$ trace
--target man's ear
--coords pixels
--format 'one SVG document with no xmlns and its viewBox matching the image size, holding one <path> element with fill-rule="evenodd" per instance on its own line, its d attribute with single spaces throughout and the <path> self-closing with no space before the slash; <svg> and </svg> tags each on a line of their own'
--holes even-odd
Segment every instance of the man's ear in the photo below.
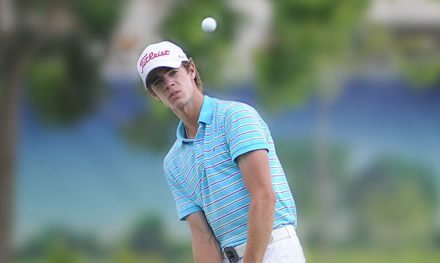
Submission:
<svg viewBox="0 0 440 263">
<path fill-rule="evenodd" d="M 188 69 L 188 73 L 189 72 L 192 79 L 195 79 L 196 75 L 196 67 L 195 65 L 191 60 L 190 65 Z"/>
</svg>

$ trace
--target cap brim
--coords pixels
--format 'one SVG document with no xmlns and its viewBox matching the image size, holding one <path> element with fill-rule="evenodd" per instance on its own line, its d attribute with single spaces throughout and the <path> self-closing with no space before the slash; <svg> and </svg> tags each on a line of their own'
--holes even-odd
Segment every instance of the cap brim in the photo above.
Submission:
<svg viewBox="0 0 440 263">
<path fill-rule="evenodd" d="M 185 60 L 171 60 L 171 61 L 168 59 L 158 59 L 156 60 L 150 64 L 146 71 L 147 72 L 144 79 L 143 78 L 144 87 L 147 88 L 147 80 L 151 72 L 152 72 L 156 69 L 161 68 L 179 68 L 183 61 L 187 61 Z"/>
</svg>

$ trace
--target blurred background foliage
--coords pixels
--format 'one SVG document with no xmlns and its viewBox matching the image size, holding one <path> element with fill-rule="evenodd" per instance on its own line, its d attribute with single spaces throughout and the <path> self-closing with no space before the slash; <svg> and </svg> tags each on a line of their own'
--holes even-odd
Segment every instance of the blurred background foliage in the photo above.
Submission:
<svg viewBox="0 0 440 263">
<path fill-rule="evenodd" d="M 329 141 L 329 111 L 348 77 L 377 69 L 390 68 L 420 91 L 440 87 L 440 56 L 437 31 L 415 29 L 405 30 L 371 23 L 366 17 L 367 8 L 373 2 L 366 0 L 296 0 L 271 1 L 272 19 L 268 34 L 254 55 L 256 102 L 267 112 L 297 109 L 317 96 L 320 110 L 315 133 L 300 141 L 284 137 L 275 138 L 279 155 L 294 193 L 299 212 L 299 233 L 309 262 L 437 262 L 439 257 L 440 236 L 438 210 L 438 172 L 423 162 L 396 155 L 378 157 L 376 161 L 359 170 L 353 170 L 352 149 L 345 144 Z M 91 115 L 110 94 L 102 70 L 107 56 L 111 55 L 112 35 L 123 18 L 127 2 L 119 0 L 14 1 L 16 16 L 23 18 L 14 28 L 2 31 L 1 40 L 0 103 L 2 116 L 0 127 L 1 214 L 2 218 L 0 244 L 11 243 L 12 233 L 3 229 L 12 229 L 13 193 L 14 185 L 6 178 L 14 178 L 15 152 L 19 146 L 15 139 L 18 129 L 16 110 L 22 102 L 22 93 L 42 123 L 70 127 Z M 111 242 L 104 242 L 91 233 L 80 233 L 66 224 L 44 228 L 14 250 L 14 262 L 34 263 L 41 262 L 122 262 L 192 262 L 190 240 L 177 238 L 169 229 L 161 215 L 151 212 L 137 217 L 124 234 Z M 159 24 L 160 37 L 180 44 L 195 61 L 207 87 L 213 92 L 221 93 L 226 83 L 222 72 L 235 66 L 231 55 L 237 27 L 246 20 L 225 1 L 169 0 L 170 7 Z M 163 155 L 173 140 L 177 118 L 159 103 L 148 98 L 145 109 L 119 127 L 123 140 L 138 149 Z M 214 16 L 220 25 L 214 35 L 200 31 L 200 21 L 207 16 Z M 9 263 L 11 259 L 1 254 L 0 262 Z M 129 86 L 143 96 L 144 88 Z"/>
<path fill-rule="evenodd" d="M 102 65 L 106 47 L 103 43 L 108 42 L 115 25 L 119 20 L 122 1 L 118 0 L 104 1 L 91 1 L 75 0 L 73 1 L 41 1 L 33 3 L 22 12 L 35 12 L 36 22 L 44 26 L 44 17 L 54 17 L 46 23 L 53 23 L 66 24 L 61 28 L 48 33 L 41 38 L 37 35 L 31 42 L 35 42 L 36 47 L 29 59 L 28 74 L 28 93 L 30 100 L 37 108 L 42 120 L 57 123 L 74 122 L 94 110 L 102 94 L 102 77 L 99 70 Z"/>
<path fill-rule="evenodd" d="M 349 60 L 351 42 L 354 31 L 361 24 L 367 1 L 363 0 L 350 1 L 346 0 L 331 1 L 323 0 L 311 0 L 292 1 L 284 0 L 274 2 L 274 18 L 272 23 L 271 32 L 265 48 L 259 54 L 256 66 L 260 100 L 267 105 L 273 108 L 278 108 L 305 102 L 308 96 L 319 93 L 322 88 L 327 89 L 336 87 L 321 82 L 321 71 L 332 70 L 337 74 L 338 67 L 346 67 Z"/>
<path fill-rule="evenodd" d="M 99 97 L 100 68 L 105 48 L 103 43 L 108 41 L 114 26 L 118 21 L 122 1 L 50 1 L 28 1 L 22 0 L 16 1 L 2 0 L 1 37 L 2 57 L 1 64 L 2 76 L 0 104 L 1 121 L 0 126 L 0 167 L 1 171 L 0 192 L 0 215 L 2 219 L 0 226 L 0 261 L 8 263 L 11 259 L 11 234 L 13 216 L 14 192 L 15 152 L 18 146 L 17 136 L 18 130 L 18 108 L 21 102 L 23 82 L 28 82 L 26 95 L 35 107 L 41 120 L 52 123 L 63 124 L 76 121 L 94 109 Z"/>
<path fill-rule="evenodd" d="M 99 76 L 99 68 L 98 61 L 89 54 L 83 40 L 72 34 L 61 38 L 52 40 L 39 50 L 34 56 L 29 68 L 29 78 L 28 93 L 30 101 L 39 109 L 39 114 L 42 120 L 54 123 L 58 123 L 73 122 L 83 117 L 94 109 L 103 91 L 101 80 Z"/>
<path fill-rule="evenodd" d="M 410 247 L 425 246 L 427 241 L 434 237 L 431 232 L 435 228 L 434 213 L 437 202 L 437 190 L 434 173 L 422 165 L 415 163 L 409 160 L 385 157 L 377 163 L 369 166 L 367 170 L 361 173 L 353 184 L 349 198 L 351 202 L 350 206 L 357 212 L 357 231 L 364 231 L 368 229 L 367 233 L 362 233 L 363 241 L 370 245 L 385 247 L 398 247 L 405 245 Z"/>
</svg>

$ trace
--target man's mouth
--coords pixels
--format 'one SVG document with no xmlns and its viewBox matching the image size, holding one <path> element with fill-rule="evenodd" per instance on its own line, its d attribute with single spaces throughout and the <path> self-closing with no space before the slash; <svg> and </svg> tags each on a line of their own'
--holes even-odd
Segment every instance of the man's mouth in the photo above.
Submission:
<svg viewBox="0 0 440 263">
<path fill-rule="evenodd" d="M 179 94 L 179 91 L 175 91 L 173 92 L 169 95 L 169 99 L 170 98 L 174 97 L 178 92 Z"/>
</svg>

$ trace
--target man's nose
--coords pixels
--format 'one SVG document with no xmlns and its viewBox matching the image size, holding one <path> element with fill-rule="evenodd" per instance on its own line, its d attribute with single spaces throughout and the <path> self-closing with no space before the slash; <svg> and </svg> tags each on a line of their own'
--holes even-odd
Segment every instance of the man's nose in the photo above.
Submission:
<svg viewBox="0 0 440 263">
<path fill-rule="evenodd" d="M 175 84 L 173 79 L 167 76 L 165 76 L 164 79 L 165 88 L 167 88 L 167 89 L 171 87 Z"/>
</svg>

